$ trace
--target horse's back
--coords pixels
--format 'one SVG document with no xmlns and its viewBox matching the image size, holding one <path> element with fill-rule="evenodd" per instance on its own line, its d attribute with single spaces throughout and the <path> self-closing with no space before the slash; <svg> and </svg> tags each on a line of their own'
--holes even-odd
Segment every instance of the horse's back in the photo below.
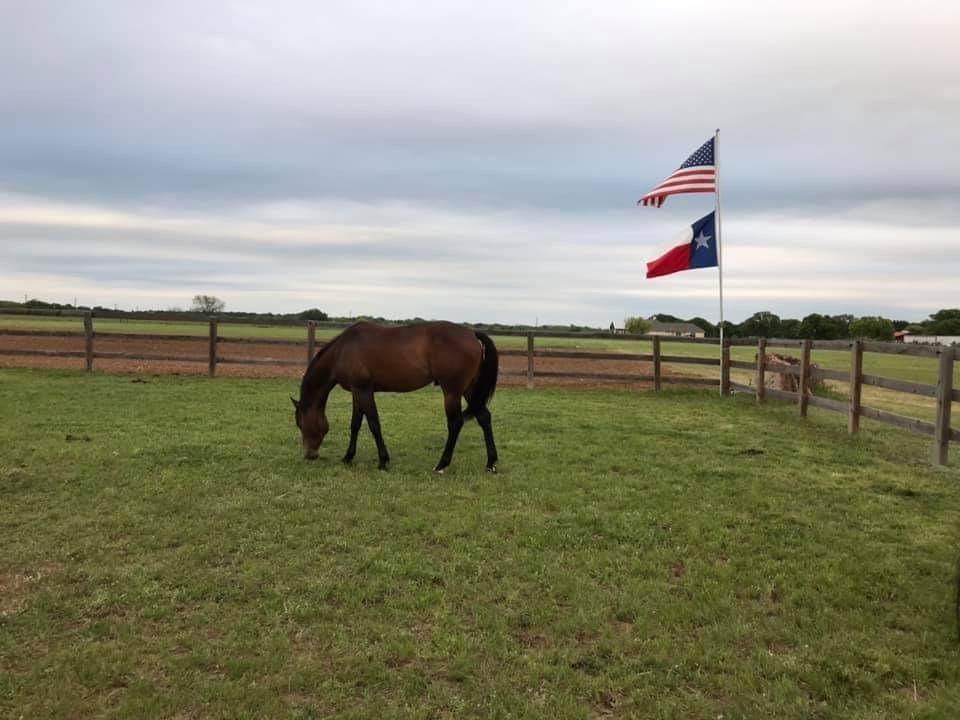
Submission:
<svg viewBox="0 0 960 720">
<path fill-rule="evenodd" d="M 359 342 L 387 346 L 398 346 L 424 343 L 454 346 L 471 346 L 477 343 L 476 335 L 473 330 L 449 321 L 430 321 L 407 325 L 387 326 L 365 321 L 359 321 L 346 329 L 343 333 L 344 337 L 353 337 Z"/>
<path fill-rule="evenodd" d="M 482 349 L 473 330 L 447 321 L 434 321 L 402 326 L 384 326 L 362 320 L 343 331 L 340 339 L 341 355 L 348 384 L 355 385 L 370 384 L 381 390 L 403 392 L 414 390 L 432 383 L 447 387 L 465 386 L 476 376 L 482 357 Z"/>
</svg>

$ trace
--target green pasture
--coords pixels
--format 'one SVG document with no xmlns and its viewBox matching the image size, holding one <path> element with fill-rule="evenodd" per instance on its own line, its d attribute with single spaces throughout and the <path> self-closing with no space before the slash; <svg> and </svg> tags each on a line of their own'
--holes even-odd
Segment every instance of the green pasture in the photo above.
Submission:
<svg viewBox="0 0 960 720">
<path fill-rule="evenodd" d="M 864 373 L 934 385 L 937 381 L 937 367 L 935 358 L 865 353 L 863 367 Z M 134 334 L 174 334 L 207 336 L 207 325 L 203 323 L 129 320 L 117 319 L 94 319 L 95 329 L 107 332 L 124 332 Z M 931 421 L 934 409 L 933 399 L 864 386 L 863 391 L 863 404 Z M 652 352 L 651 342 L 624 339 L 556 338 L 537 337 L 536 348 L 573 349 L 586 351 L 648 354 Z M 217 331 L 224 337 L 306 340 L 306 327 L 221 323 Z M 0 328 L 82 331 L 82 319 L 78 317 L 57 317 L 0 315 Z M 665 341 L 661 345 L 663 354 L 720 358 L 718 345 L 673 342 Z M 850 365 L 850 352 L 837 350 L 813 350 L 812 361 L 821 367 L 836 370 L 848 370 Z M 664 364 L 673 373 L 719 378 L 718 367 L 679 364 Z M 527 338 L 514 336 L 494 336 L 500 348 L 526 349 Z M 755 358 L 755 349 L 751 347 L 733 347 L 731 351 L 731 359 L 752 362 Z M 734 381 L 746 384 L 752 382 L 753 372 L 734 369 L 731 374 Z M 827 387 L 840 395 L 849 391 L 846 383 L 828 380 Z M 319 340 L 333 337 L 339 330 L 320 326 L 315 334 Z M 771 346 L 768 351 L 797 356 L 798 348 L 778 348 Z M 960 387 L 960 361 L 955 366 L 954 387 Z"/>
<path fill-rule="evenodd" d="M 927 440 L 867 422 L 859 437 L 844 433 L 844 417 L 815 412 L 802 421 L 791 406 L 688 390 L 655 392 L 500 389 L 491 406 L 501 455 L 500 475 L 485 474 L 481 433 L 468 424 L 448 475 L 431 474 L 445 435 L 437 389 L 380 397 L 380 413 L 394 466 L 382 474 L 366 427 L 354 466 L 340 464 L 348 433 L 349 397 L 338 390 L 331 398 L 332 431 L 317 463 L 302 461 L 288 400 L 296 381 L 112 375 L 0 369 L 0 716 L 16 718 L 787 718 L 955 718 L 960 712 L 960 660 L 952 586 L 960 548 L 960 465 L 930 467 Z"/>
</svg>

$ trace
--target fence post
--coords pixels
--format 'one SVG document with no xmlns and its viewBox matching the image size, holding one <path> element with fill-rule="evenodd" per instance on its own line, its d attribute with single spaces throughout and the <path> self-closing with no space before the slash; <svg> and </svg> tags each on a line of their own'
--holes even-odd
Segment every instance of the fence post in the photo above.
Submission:
<svg viewBox="0 0 960 720">
<path fill-rule="evenodd" d="M 721 394 L 724 396 L 730 396 L 730 339 L 725 337 L 721 347 Z"/>
<path fill-rule="evenodd" d="M 661 339 L 658 335 L 653 338 L 653 355 L 654 377 L 654 387 L 655 391 L 661 391 Z"/>
<path fill-rule="evenodd" d="M 218 322 L 214 319 L 210 319 L 209 324 L 209 353 L 208 360 L 209 364 L 208 371 L 210 377 L 214 377 L 216 372 L 217 358 L 217 328 Z"/>
<path fill-rule="evenodd" d="M 853 341 L 851 346 L 850 393 L 848 423 L 848 431 L 852 434 L 857 433 L 859 429 L 862 383 L 863 342 L 859 339 Z"/>
<path fill-rule="evenodd" d="M 92 313 L 88 310 L 84 315 L 85 351 L 86 372 L 92 372 L 94 363 L 93 344 L 93 336 Z"/>
<path fill-rule="evenodd" d="M 308 368 L 314 356 L 316 340 L 315 336 L 316 322 L 310 319 L 307 324 L 307 356 L 306 363 Z"/>
<path fill-rule="evenodd" d="M 756 391 L 755 395 L 757 404 L 765 401 L 765 360 L 766 338 L 762 337 L 758 339 L 756 365 Z"/>
<path fill-rule="evenodd" d="M 951 426 L 951 415 L 954 363 L 956 352 L 953 347 L 942 347 L 938 353 L 939 365 L 939 372 L 936 401 L 935 438 L 933 461 L 936 465 L 947 465 Z"/>
<path fill-rule="evenodd" d="M 798 400 L 799 410 L 801 417 L 806 417 L 808 409 L 808 398 L 807 389 L 810 382 L 810 371 L 811 351 L 812 343 L 810 339 L 803 339 L 801 349 L 801 361 L 799 381 L 799 393 Z"/>
<path fill-rule="evenodd" d="M 534 336 L 533 332 L 528 332 L 527 337 L 527 388 L 534 388 Z"/>
</svg>

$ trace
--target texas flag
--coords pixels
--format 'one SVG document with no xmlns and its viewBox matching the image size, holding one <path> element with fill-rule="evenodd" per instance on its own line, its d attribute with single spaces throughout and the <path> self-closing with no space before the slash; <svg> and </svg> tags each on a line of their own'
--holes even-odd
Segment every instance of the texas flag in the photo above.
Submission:
<svg viewBox="0 0 960 720">
<path fill-rule="evenodd" d="M 676 246 L 658 258 L 647 263 L 647 279 L 693 269 L 718 266 L 715 226 L 715 213 L 712 212 L 695 222 L 685 231 L 682 244 Z"/>
</svg>

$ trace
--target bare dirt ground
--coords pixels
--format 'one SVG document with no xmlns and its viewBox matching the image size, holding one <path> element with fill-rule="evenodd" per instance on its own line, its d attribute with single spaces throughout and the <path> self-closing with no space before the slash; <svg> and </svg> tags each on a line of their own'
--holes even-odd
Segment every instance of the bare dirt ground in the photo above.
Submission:
<svg viewBox="0 0 960 720">
<path fill-rule="evenodd" d="M 206 338 L 154 339 L 131 335 L 127 336 L 95 336 L 95 352 L 122 352 L 130 354 L 158 354 L 180 356 L 194 360 L 170 361 L 96 358 L 93 367 L 99 372 L 156 375 L 205 375 L 208 370 L 207 360 L 208 342 Z M 226 359 L 250 358 L 300 361 L 301 365 L 271 365 L 217 364 L 217 375 L 231 377 L 301 377 L 306 364 L 306 346 L 220 340 L 218 347 L 218 357 Z M 626 360 L 603 360 L 568 358 L 539 358 L 535 360 L 536 371 L 557 372 L 649 375 L 654 371 L 650 362 Z M 0 335 L 0 349 L 63 351 L 83 352 L 85 338 L 78 336 Z M 23 367 L 81 369 L 85 366 L 83 357 L 0 356 L 0 367 Z M 651 382 L 615 380 L 610 381 L 593 378 L 552 378 L 536 377 L 535 384 L 539 387 L 591 387 L 616 385 L 643 388 L 651 387 Z M 501 375 L 499 384 L 503 386 L 526 386 L 526 356 L 506 355 L 500 358 Z M 663 368 L 664 375 L 673 374 Z"/>
</svg>

